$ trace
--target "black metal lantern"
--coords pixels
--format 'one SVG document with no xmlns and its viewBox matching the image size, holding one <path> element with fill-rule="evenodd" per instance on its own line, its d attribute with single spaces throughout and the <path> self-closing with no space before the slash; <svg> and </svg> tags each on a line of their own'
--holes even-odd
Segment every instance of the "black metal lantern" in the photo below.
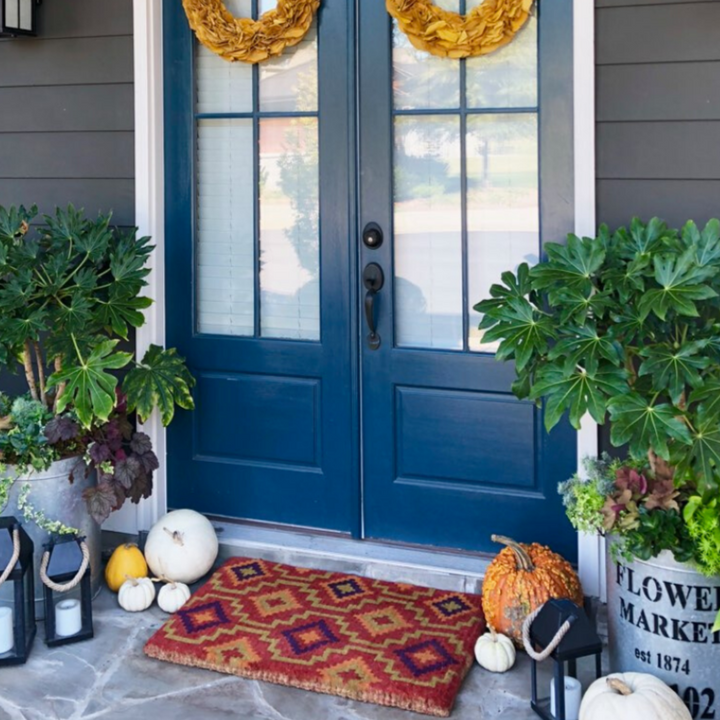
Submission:
<svg viewBox="0 0 720 720">
<path fill-rule="evenodd" d="M 2 517 L 0 521 L 0 666 L 23 664 L 28 658 L 36 632 L 33 555 L 34 545 L 31 539 L 14 517 Z"/>
<path fill-rule="evenodd" d="M 51 647 L 73 643 L 93 638 L 91 575 L 88 549 L 84 539 L 73 536 L 52 542 L 46 546 L 40 569 L 40 577 L 44 586 L 44 599 L 46 644 Z"/>
<path fill-rule="evenodd" d="M 585 612 L 570 600 L 551 600 L 544 605 L 531 623 L 529 630 L 530 647 L 525 646 L 531 656 L 532 708 L 544 720 L 577 720 L 581 694 L 581 690 L 577 677 L 577 660 L 594 655 L 596 678 L 601 677 L 601 664 L 602 642 Z M 551 658 L 554 664 L 553 677 L 550 697 L 539 698 L 537 664 L 547 657 Z M 574 701 L 570 708 L 565 698 Z"/>
<path fill-rule="evenodd" d="M 36 22 L 37 17 L 36 8 L 40 3 L 40 0 L 0 0 L 0 37 L 33 36 L 37 35 Z"/>
</svg>

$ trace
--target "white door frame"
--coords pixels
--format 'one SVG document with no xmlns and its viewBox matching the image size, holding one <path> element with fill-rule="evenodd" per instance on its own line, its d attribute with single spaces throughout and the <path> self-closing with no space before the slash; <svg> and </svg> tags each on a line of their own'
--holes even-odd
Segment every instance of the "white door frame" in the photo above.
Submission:
<svg viewBox="0 0 720 720">
<path fill-rule="evenodd" d="M 146 313 L 147 324 L 137 332 L 137 352 L 140 357 L 151 343 L 164 345 L 165 326 L 164 221 L 163 43 L 162 10 L 163 0 L 133 0 L 134 22 L 135 164 L 135 202 L 136 222 L 142 235 L 151 235 L 156 246 L 149 262 L 153 271 L 149 277 L 148 295 L 156 301 Z M 580 235 L 594 235 L 596 227 L 595 210 L 595 81 L 594 50 L 594 7 L 590 0 L 574 0 L 574 118 L 575 232 Z M 156 472 L 153 496 L 138 507 L 127 505 L 108 522 L 106 528 L 128 532 L 146 529 L 166 510 L 166 432 L 155 412 L 143 428 L 151 437 L 160 462 L 160 469 Z M 604 596 L 604 547 L 597 537 L 581 535 L 579 539 L 579 564 L 581 577 L 586 594 Z M 578 436 L 578 467 L 583 456 L 597 454 L 597 425 L 587 417 Z"/>
<path fill-rule="evenodd" d="M 164 171 L 163 55 L 162 0 L 133 0 L 134 72 L 135 185 L 135 221 L 140 234 L 152 237 L 155 247 L 148 264 L 152 271 L 148 278 L 147 295 L 155 301 L 145 313 L 147 322 L 136 334 L 136 353 L 140 359 L 151 344 L 164 346 L 165 338 Z M 160 465 L 154 476 L 154 487 L 152 496 L 137 506 L 127 502 L 119 512 L 113 513 L 105 525 L 105 529 L 130 533 L 149 528 L 167 509 L 166 493 L 167 484 L 166 465 L 166 433 L 156 410 L 141 429 L 151 437 Z"/>
</svg>

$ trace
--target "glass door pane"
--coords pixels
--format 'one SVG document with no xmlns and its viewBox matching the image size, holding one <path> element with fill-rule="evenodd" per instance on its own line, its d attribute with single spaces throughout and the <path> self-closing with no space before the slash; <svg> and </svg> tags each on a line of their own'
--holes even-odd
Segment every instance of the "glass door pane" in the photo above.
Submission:
<svg viewBox="0 0 720 720">
<path fill-rule="evenodd" d="M 393 44 L 394 210 L 395 344 L 400 347 L 493 352 L 496 347 L 484 344 L 477 328 L 480 318 L 471 308 L 486 295 L 501 270 L 525 261 L 536 262 L 539 254 L 538 141 L 538 43 L 537 18 L 532 16 L 510 44 L 491 54 L 465 60 L 438 58 L 414 48 L 394 23 Z M 482 0 L 446 0 L 440 5 L 449 10 L 466 12 L 479 5 Z"/>
<path fill-rule="evenodd" d="M 320 339 L 319 228 L 318 59 L 317 27 L 315 23 L 306 37 L 279 57 L 258 65 L 227 62 L 197 43 L 195 52 L 196 182 L 196 213 L 195 246 L 197 287 L 195 324 L 199 333 L 305 340 Z M 253 11 L 263 13 L 275 7 L 276 0 L 231 0 L 226 6 L 234 15 L 249 17 Z"/>
</svg>

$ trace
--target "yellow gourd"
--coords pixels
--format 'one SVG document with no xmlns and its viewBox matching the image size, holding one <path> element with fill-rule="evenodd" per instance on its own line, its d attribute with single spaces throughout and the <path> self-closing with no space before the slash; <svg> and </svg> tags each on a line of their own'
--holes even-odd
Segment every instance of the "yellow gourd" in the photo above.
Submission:
<svg viewBox="0 0 720 720">
<path fill-rule="evenodd" d="M 105 579 L 108 586 L 113 592 L 118 592 L 123 583 L 129 578 L 143 578 L 148 576 L 148 567 L 143 554 L 135 544 L 125 544 L 116 548 L 107 564 L 105 571 Z"/>
</svg>

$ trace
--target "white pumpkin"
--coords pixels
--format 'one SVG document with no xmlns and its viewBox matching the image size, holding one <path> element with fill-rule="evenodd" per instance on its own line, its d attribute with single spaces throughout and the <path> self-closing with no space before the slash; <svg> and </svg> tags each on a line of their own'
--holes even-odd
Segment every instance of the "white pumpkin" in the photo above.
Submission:
<svg viewBox="0 0 720 720">
<path fill-rule="evenodd" d="M 218 540 L 213 526 L 206 517 L 192 510 L 177 510 L 168 513 L 157 521 L 149 533 L 145 545 L 145 556 L 149 567 L 155 576 L 167 581 L 190 584 L 198 580 L 210 570 L 218 554 Z"/>
<path fill-rule="evenodd" d="M 155 598 L 155 589 L 154 584 L 150 578 L 130 578 L 121 585 L 118 594 L 118 602 L 123 609 L 129 612 L 140 612 L 149 608 L 152 604 Z"/>
<path fill-rule="evenodd" d="M 491 629 L 489 633 L 486 633 L 478 638 L 475 647 L 475 656 L 480 666 L 492 672 L 503 673 L 512 668 L 516 659 L 516 650 L 513 642 L 509 637 L 497 633 Z"/>
<path fill-rule="evenodd" d="M 639 673 L 612 674 L 597 680 L 588 689 L 582 701 L 578 720 L 691 720 L 691 714 L 676 693 L 661 680 L 649 674 Z"/>
<path fill-rule="evenodd" d="M 191 593 L 189 588 L 185 583 L 170 583 L 162 586 L 158 594 L 158 605 L 163 611 L 170 614 L 174 613 L 181 608 L 190 597 Z"/>
</svg>

